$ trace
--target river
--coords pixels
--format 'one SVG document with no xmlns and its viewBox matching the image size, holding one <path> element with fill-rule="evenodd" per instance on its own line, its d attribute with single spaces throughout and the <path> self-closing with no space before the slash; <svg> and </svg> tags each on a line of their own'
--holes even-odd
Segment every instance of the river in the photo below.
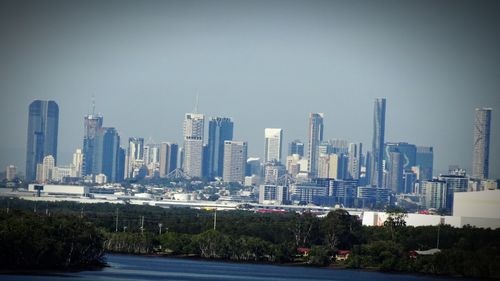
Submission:
<svg viewBox="0 0 500 281">
<path fill-rule="evenodd" d="M 50 275 L 0 275 L 0 280 L 23 281 L 69 280 L 80 281 L 89 281 L 100 280 L 104 281 L 125 280 L 143 281 L 156 280 L 177 280 L 181 281 L 204 280 L 265 280 L 274 281 L 307 280 L 313 281 L 320 280 L 352 281 L 365 280 L 377 281 L 406 280 L 424 281 L 433 280 L 459 280 L 426 276 L 409 275 L 336 269 L 258 264 L 250 264 L 200 260 L 158 257 L 151 257 L 120 255 L 107 255 L 107 260 L 109 267 L 96 271 L 85 271 L 74 273 L 66 273 Z M 462 281 L 467 279 L 459 279 Z"/>
</svg>

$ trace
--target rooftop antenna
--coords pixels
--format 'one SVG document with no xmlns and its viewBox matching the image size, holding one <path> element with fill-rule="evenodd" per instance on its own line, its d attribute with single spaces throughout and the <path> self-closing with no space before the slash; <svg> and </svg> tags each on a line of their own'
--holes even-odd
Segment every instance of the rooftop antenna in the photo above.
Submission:
<svg viewBox="0 0 500 281">
<path fill-rule="evenodd" d="M 95 97 L 96 96 L 92 95 L 92 100 L 91 98 L 92 104 L 92 114 L 94 117 L 95 113 Z"/>
<path fill-rule="evenodd" d="M 196 96 L 196 100 L 195 104 L 194 113 L 198 113 L 198 105 L 199 99 L 199 95 L 197 92 Z"/>
</svg>

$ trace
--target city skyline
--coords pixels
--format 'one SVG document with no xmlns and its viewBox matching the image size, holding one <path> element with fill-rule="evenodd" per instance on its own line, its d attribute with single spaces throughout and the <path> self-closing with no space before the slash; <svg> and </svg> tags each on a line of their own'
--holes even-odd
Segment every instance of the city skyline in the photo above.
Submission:
<svg viewBox="0 0 500 281">
<path fill-rule="evenodd" d="M 106 124 L 115 127 L 123 140 L 133 136 L 151 137 L 157 142 L 168 141 L 182 144 L 182 116 L 193 107 L 196 94 L 200 95 L 200 111 L 207 116 L 230 116 L 236 124 L 235 139 L 249 141 L 249 156 L 263 157 L 262 128 L 282 127 L 284 133 L 283 146 L 297 138 L 307 142 L 307 113 L 325 112 L 324 139 L 343 138 L 370 148 L 373 98 L 382 96 L 388 99 L 385 142 L 410 142 L 411 144 L 434 147 L 436 172 L 446 172 L 448 165 L 455 163 L 471 172 L 474 108 L 492 107 L 490 158 L 490 177 L 499 177 L 499 124 L 495 111 L 499 108 L 497 72 L 500 62 L 496 51 L 500 46 L 498 40 L 498 7 L 460 2 L 457 9 L 450 11 L 444 3 L 416 3 L 403 7 L 393 7 L 384 1 L 360 8 L 353 4 L 292 2 L 285 11 L 276 1 L 265 6 L 263 2 L 242 4 L 220 1 L 220 10 L 203 4 L 199 7 L 190 2 L 151 4 L 136 10 L 131 7 L 115 10 L 108 4 L 78 3 L 59 11 L 55 5 L 33 5 L 27 9 L 14 3 L 3 4 L 0 33 L 7 43 L 0 48 L 2 62 L 0 80 L 1 103 L 0 118 L 7 120 L 1 130 L 8 133 L 0 148 L 0 165 L 14 164 L 23 172 L 27 120 L 26 107 L 33 99 L 54 100 L 61 106 L 57 163 L 70 163 L 74 149 L 81 148 L 82 132 L 81 117 L 91 112 L 90 99 L 95 94 L 97 111 L 106 116 Z M 89 13 L 97 19 L 96 25 L 84 21 Z M 20 22 L 15 15 L 28 15 Z M 426 24 L 419 21 L 425 12 Z M 11 26 L 23 26 L 14 32 Z M 73 15 L 71 20 L 63 15 Z"/>
</svg>

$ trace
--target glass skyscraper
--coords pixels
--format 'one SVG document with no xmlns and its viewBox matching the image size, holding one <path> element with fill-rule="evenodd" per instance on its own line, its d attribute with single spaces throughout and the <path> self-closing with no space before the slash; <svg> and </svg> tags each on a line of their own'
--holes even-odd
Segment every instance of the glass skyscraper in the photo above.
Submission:
<svg viewBox="0 0 500 281">
<path fill-rule="evenodd" d="M 382 187 L 383 183 L 383 160 L 384 152 L 383 150 L 384 146 L 385 124 L 386 100 L 385 98 L 376 98 L 374 104 L 373 129 L 372 152 L 371 175 L 371 182 L 372 186 Z"/>
<path fill-rule="evenodd" d="M 91 114 L 84 117 L 84 131 L 83 150 L 84 158 L 82 170 L 82 176 L 91 175 L 96 175 L 96 172 L 100 170 L 97 169 L 99 158 L 98 154 L 99 144 L 99 135 L 102 129 L 103 119 L 102 115 L 95 115 Z"/>
<path fill-rule="evenodd" d="M 50 101 L 35 100 L 29 105 L 29 110 L 27 138 L 26 171 L 26 181 L 30 182 L 36 179 L 36 165 L 42 163 L 44 157 L 51 154 L 57 164 L 57 150 L 58 128 L 59 107 L 55 101 Z"/>
<path fill-rule="evenodd" d="M 473 153 L 472 176 L 474 178 L 480 179 L 484 179 L 488 178 L 489 174 L 489 151 L 490 137 L 491 119 L 491 115 L 492 109 L 488 108 L 476 108 L 474 124 L 473 135 Z"/>
<path fill-rule="evenodd" d="M 208 178 L 223 177 L 224 153 L 224 142 L 233 140 L 233 132 L 234 124 L 230 118 L 224 117 L 215 117 L 209 121 L 208 144 Z"/>
</svg>

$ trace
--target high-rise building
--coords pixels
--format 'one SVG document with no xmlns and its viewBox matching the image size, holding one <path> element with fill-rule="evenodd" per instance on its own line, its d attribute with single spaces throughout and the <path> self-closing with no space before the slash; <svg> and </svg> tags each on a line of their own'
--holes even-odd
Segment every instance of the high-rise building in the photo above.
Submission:
<svg viewBox="0 0 500 281">
<path fill-rule="evenodd" d="M 83 166 L 84 156 L 81 149 L 76 149 L 75 153 L 73 154 L 73 158 L 72 163 L 74 171 L 72 175 L 74 177 L 81 177 L 83 169 L 82 171 Z"/>
<path fill-rule="evenodd" d="M 183 129 L 184 133 L 184 145 L 183 150 L 184 156 L 183 165 L 183 169 L 185 173 L 192 177 L 202 177 L 203 151 L 204 125 L 204 115 L 196 113 L 187 113 L 185 116 Z"/>
<path fill-rule="evenodd" d="M 418 146 L 416 152 L 416 165 L 418 168 L 419 173 L 418 174 L 418 180 L 422 181 L 427 180 L 431 180 L 433 176 L 433 147 L 430 147 Z"/>
<path fill-rule="evenodd" d="M 385 131 L 385 122 L 386 102 L 386 98 L 377 98 L 374 103 L 373 130 L 372 149 L 371 178 L 371 182 L 372 186 L 382 187 L 383 183 L 383 151 Z"/>
<path fill-rule="evenodd" d="M 446 195 L 447 195 L 446 199 L 446 203 L 445 206 L 447 210 L 451 211 L 453 209 L 454 199 L 454 193 L 459 192 L 467 192 L 468 190 L 469 183 L 469 179 L 467 176 L 463 175 L 458 175 L 450 174 L 448 175 L 441 175 L 437 178 L 441 181 L 447 182 L 446 183 L 447 190 Z"/>
<path fill-rule="evenodd" d="M 178 146 L 176 143 L 162 142 L 160 148 L 160 177 L 164 177 L 177 168 L 177 164 Z"/>
<path fill-rule="evenodd" d="M 351 179 L 356 179 L 356 180 L 360 178 L 361 169 L 362 157 L 363 157 L 362 150 L 362 143 L 351 143 L 349 144 L 348 153 L 348 177 Z"/>
<path fill-rule="evenodd" d="M 388 176 L 387 187 L 391 189 L 393 193 L 400 193 L 404 192 L 403 179 L 403 154 L 397 151 L 389 151 L 389 164 L 387 168 L 388 172 Z"/>
<path fill-rule="evenodd" d="M 304 157 L 304 144 L 302 141 L 298 140 L 293 140 L 289 145 L 288 156 L 292 156 L 293 154 L 297 154 L 302 157 Z"/>
<path fill-rule="evenodd" d="M 208 143 L 208 177 L 211 178 L 218 177 L 222 177 L 223 173 L 224 157 L 224 142 L 233 139 L 233 129 L 234 125 L 231 119 L 226 117 L 216 117 L 209 120 Z"/>
<path fill-rule="evenodd" d="M 54 158 L 54 161 L 57 162 L 57 151 L 58 127 L 59 107 L 55 101 L 50 101 L 35 100 L 30 104 L 29 109 L 27 139 L 26 166 L 26 181 L 29 182 L 35 180 L 36 176 L 37 164 L 42 163 L 44 157 L 51 154 Z"/>
<path fill-rule="evenodd" d="M 7 181 L 11 181 L 15 179 L 16 178 L 17 170 L 16 166 L 12 165 L 10 165 L 6 167 L 6 179 Z"/>
<path fill-rule="evenodd" d="M 281 163 L 282 148 L 283 130 L 280 128 L 265 128 L 265 162 L 277 161 Z"/>
<path fill-rule="evenodd" d="M 129 137 L 129 143 L 127 157 L 127 178 L 133 178 L 137 174 L 144 164 L 144 138 L 138 137 Z"/>
<path fill-rule="evenodd" d="M 390 152 L 397 152 L 401 153 L 403 168 L 404 171 L 411 171 L 412 167 L 416 165 L 416 158 L 417 148 L 415 145 L 404 142 L 387 142 L 384 146 L 384 156 L 385 166 L 387 167 L 391 166 L 390 159 Z"/>
<path fill-rule="evenodd" d="M 40 183 L 46 183 L 52 180 L 54 168 L 55 166 L 55 160 L 53 156 L 52 155 L 48 155 L 43 158 L 43 159 L 42 163 L 37 165 L 37 181 Z"/>
<path fill-rule="evenodd" d="M 491 116 L 492 108 L 476 108 L 475 115 L 473 134 L 473 152 L 472 175 L 473 178 L 482 179 L 486 179 L 489 175 L 489 156 L 490 136 L 491 120 Z"/>
<path fill-rule="evenodd" d="M 445 181 L 437 180 L 432 180 L 428 181 L 422 181 L 420 184 L 420 188 L 422 192 L 422 205 L 427 209 L 433 208 L 438 210 L 446 208 L 447 194 L 447 185 Z"/>
<path fill-rule="evenodd" d="M 97 168 L 99 156 L 99 134 L 102 132 L 103 118 L 101 115 L 95 115 L 91 114 L 84 117 L 84 129 L 83 152 L 83 160 L 82 174 L 83 176 L 90 175 L 95 175 Z"/>
<path fill-rule="evenodd" d="M 122 177 L 119 170 L 119 163 L 120 155 L 119 157 L 120 147 L 120 137 L 118 133 L 115 128 L 103 128 L 99 134 L 99 150 L 98 155 L 100 156 L 97 163 L 98 170 L 94 171 L 93 175 L 102 174 L 106 175 L 107 181 L 110 182 L 116 182 L 121 181 Z"/>
<path fill-rule="evenodd" d="M 317 177 L 317 172 L 318 158 L 319 154 L 318 149 L 319 144 L 323 141 L 323 123 L 324 113 L 310 113 L 309 115 L 308 144 L 308 153 L 309 165 L 308 169 L 309 169 L 310 176 L 314 178 Z"/>
<path fill-rule="evenodd" d="M 242 183 L 244 182 L 247 157 L 247 151 L 248 149 L 247 142 L 239 141 L 224 141 L 224 155 L 223 178 L 223 182 L 235 182 Z"/>
</svg>

